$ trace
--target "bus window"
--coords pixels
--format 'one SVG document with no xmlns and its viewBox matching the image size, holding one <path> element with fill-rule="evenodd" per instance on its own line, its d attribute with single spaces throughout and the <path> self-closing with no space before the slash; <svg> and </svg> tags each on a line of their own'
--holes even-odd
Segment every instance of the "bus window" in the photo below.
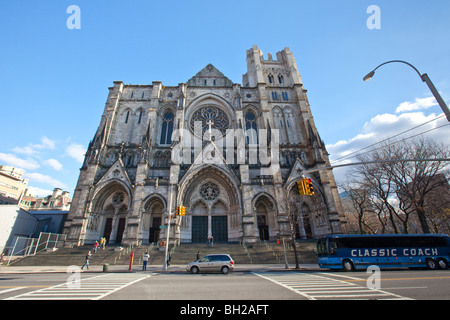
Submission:
<svg viewBox="0 0 450 320">
<path fill-rule="evenodd" d="M 317 243 L 317 254 L 321 256 L 326 255 L 328 255 L 328 251 L 326 245 L 326 239 L 319 239 Z"/>
<path fill-rule="evenodd" d="M 332 255 L 336 254 L 337 247 L 337 243 L 333 240 L 330 239 L 329 242 L 330 254 Z"/>
</svg>

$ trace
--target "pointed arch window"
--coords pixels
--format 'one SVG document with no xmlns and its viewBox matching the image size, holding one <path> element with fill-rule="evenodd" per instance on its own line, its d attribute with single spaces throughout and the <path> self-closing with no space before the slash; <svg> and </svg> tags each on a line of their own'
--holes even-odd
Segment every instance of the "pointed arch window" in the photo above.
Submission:
<svg viewBox="0 0 450 320">
<path fill-rule="evenodd" d="M 160 144 L 171 144 L 172 142 L 171 138 L 173 130 L 174 122 L 174 115 L 170 110 L 163 115 L 162 128 L 161 133 Z"/>
<path fill-rule="evenodd" d="M 251 111 L 250 111 L 246 113 L 245 118 L 245 122 L 246 136 L 247 144 L 257 144 L 258 142 L 257 130 L 256 115 Z"/>
</svg>

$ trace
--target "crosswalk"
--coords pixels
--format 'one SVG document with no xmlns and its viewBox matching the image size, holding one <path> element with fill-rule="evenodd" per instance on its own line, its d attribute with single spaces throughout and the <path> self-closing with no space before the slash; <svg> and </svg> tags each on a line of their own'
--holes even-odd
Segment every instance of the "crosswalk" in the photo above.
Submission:
<svg viewBox="0 0 450 320">
<path fill-rule="evenodd" d="M 310 300 L 328 300 L 332 299 L 345 300 L 364 299 L 369 300 L 389 300 L 393 299 L 398 300 L 412 300 L 409 298 L 405 297 L 378 289 L 370 289 L 348 281 L 331 278 L 323 274 L 301 273 L 287 273 L 280 272 L 276 273 L 264 274 L 253 273 L 260 277 L 275 283 L 300 295 Z"/>
<path fill-rule="evenodd" d="M 124 273 L 112 273 L 110 274 L 96 276 L 80 280 L 79 282 L 69 283 L 65 283 L 22 294 L 7 298 L 6 300 L 99 300 L 117 291 L 149 277 L 154 274 Z"/>
</svg>

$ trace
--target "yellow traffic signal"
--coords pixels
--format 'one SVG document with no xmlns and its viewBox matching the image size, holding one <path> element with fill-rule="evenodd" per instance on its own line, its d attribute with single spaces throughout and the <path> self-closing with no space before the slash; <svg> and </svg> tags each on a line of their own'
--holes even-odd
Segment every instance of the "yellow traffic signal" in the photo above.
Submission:
<svg viewBox="0 0 450 320">
<path fill-rule="evenodd" d="M 304 181 L 306 179 L 299 179 L 301 180 L 297 181 L 298 193 L 300 195 L 305 195 L 306 193 L 306 191 Z"/>
<path fill-rule="evenodd" d="M 307 195 L 312 195 L 316 194 L 314 192 L 313 183 L 312 185 L 312 180 L 307 178 L 308 179 L 304 179 L 305 181 L 304 186 L 305 184 L 306 194 Z"/>
<path fill-rule="evenodd" d="M 176 215 L 179 216 L 184 216 L 186 213 L 186 207 L 182 206 L 178 206 L 176 210 Z"/>
</svg>

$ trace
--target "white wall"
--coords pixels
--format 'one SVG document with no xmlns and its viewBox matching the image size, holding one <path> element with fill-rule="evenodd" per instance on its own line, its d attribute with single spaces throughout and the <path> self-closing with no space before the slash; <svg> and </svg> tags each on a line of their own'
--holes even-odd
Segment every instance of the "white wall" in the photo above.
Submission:
<svg viewBox="0 0 450 320">
<path fill-rule="evenodd" d="M 18 206 L 12 205 L 0 205 L 0 252 L 3 252 L 4 248 L 10 246 L 14 245 L 13 239 L 18 236 L 27 237 L 31 235 L 35 232 L 35 228 L 37 224 L 38 219 L 26 211 L 22 209 Z"/>
</svg>

